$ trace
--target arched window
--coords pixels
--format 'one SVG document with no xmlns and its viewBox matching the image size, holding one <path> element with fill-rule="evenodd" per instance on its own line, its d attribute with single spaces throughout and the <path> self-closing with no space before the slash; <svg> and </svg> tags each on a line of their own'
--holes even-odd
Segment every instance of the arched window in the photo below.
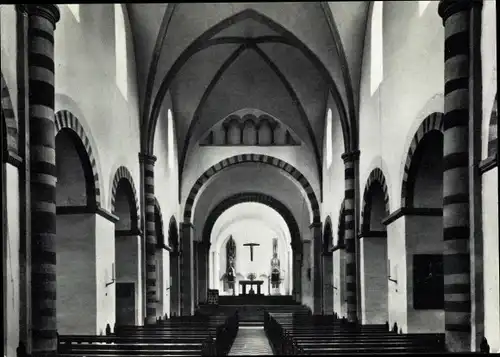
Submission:
<svg viewBox="0 0 500 357">
<path fill-rule="evenodd" d="M 114 9 L 115 19 L 114 17 L 115 25 L 115 52 L 116 80 L 116 84 L 119 89 L 126 100 L 128 97 L 128 89 L 127 66 L 127 47 L 126 42 L 125 19 L 123 9 L 121 4 L 115 4 Z"/>
<path fill-rule="evenodd" d="M 332 113 L 331 109 L 328 109 L 326 120 L 326 161 L 327 169 L 329 169 L 332 163 L 333 156 L 332 137 Z"/>
<path fill-rule="evenodd" d="M 174 128 L 173 117 L 171 109 L 168 109 L 167 116 L 167 132 L 168 158 L 168 166 L 171 171 L 174 167 Z"/>
<path fill-rule="evenodd" d="M 78 4 L 67 4 L 68 7 L 75 19 L 79 24 L 80 22 L 80 5 Z"/>
<path fill-rule="evenodd" d="M 375 1 L 373 4 L 371 28 L 371 57 L 370 79 L 371 95 L 373 95 L 378 88 L 383 78 L 383 1 Z"/>
<path fill-rule="evenodd" d="M 428 0 L 420 0 L 418 3 L 419 16 L 422 16 L 426 9 L 430 3 L 432 1 Z"/>
</svg>

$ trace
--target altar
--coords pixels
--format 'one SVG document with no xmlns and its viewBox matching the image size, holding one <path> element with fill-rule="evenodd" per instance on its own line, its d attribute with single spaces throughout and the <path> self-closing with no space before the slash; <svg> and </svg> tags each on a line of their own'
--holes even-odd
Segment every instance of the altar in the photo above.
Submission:
<svg viewBox="0 0 500 357">
<path fill-rule="evenodd" d="M 242 293 L 239 295 L 248 295 L 246 291 L 247 284 L 248 285 L 250 285 L 250 289 L 252 290 L 252 288 L 255 284 L 257 287 L 257 295 L 262 295 L 261 291 L 261 287 L 264 281 L 262 280 L 240 280 L 239 283 L 240 284 Z"/>
</svg>

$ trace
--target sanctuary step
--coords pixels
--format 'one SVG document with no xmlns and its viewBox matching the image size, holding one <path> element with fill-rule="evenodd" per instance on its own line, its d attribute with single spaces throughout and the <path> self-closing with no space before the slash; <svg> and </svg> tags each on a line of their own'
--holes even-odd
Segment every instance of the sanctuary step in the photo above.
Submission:
<svg viewBox="0 0 500 357">
<path fill-rule="evenodd" d="M 300 303 L 296 302 L 291 295 L 238 295 L 234 296 L 224 295 L 219 295 L 219 305 L 300 305 Z"/>
<path fill-rule="evenodd" d="M 317 354 L 321 355 L 340 354 L 389 354 L 412 353 L 445 353 L 444 334 L 400 334 L 388 330 L 387 325 L 359 325 L 351 323 L 346 323 L 331 317 L 305 316 L 307 315 L 270 313 L 266 314 L 265 325 L 266 333 L 276 354 Z"/>
<path fill-rule="evenodd" d="M 233 314 L 237 311 L 239 316 L 240 324 L 243 324 L 251 322 L 263 324 L 265 311 L 279 313 L 299 314 L 310 315 L 309 308 L 297 303 L 289 296 L 265 296 L 256 301 L 254 301 L 250 304 L 238 303 L 246 300 L 247 296 L 227 297 L 223 300 L 219 300 L 219 305 L 201 304 L 196 312 L 202 316 L 229 316 Z M 281 304 L 277 303 L 281 300 Z"/>
</svg>

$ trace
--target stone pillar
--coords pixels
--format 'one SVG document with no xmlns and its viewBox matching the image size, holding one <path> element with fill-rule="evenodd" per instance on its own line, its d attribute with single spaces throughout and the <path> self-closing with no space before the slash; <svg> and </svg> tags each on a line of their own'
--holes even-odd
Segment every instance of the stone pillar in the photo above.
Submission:
<svg viewBox="0 0 500 357">
<path fill-rule="evenodd" d="M 313 314 L 322 314 L 323 308 L 323 304 L 322 259 L 322 226 L 321 222 L 313 222 L 309 227 L 311 231 L 312 243 L 312 258 L 311 265 L 312 271 L 311 273 L 313 281 L 312 291 L 313 293 Z"/>
<path fill-rule="evenodd" d="M 469 153 L 469 116 L 472 104 L 469 96 L 471 32 L 471 7 L 478 1 L 462 0 L 441 0 L 438 9 L 439 14 L 443 19 L 445 31 L 445 89 L 444 113 L 443 124 L 444 128 L 443 171 L 443 226 L 444 252 L 443 263 L 445 287 L 445 323 L 446 345 L 450 352 L 471 351 L 471 290 L 470 238 L 470 207 L 469 196 L 470 192 Z M 472 120 L 482 120 L 478 117 Z"/>
<path fill-rule="evenodd" d="M 333 252 L 323 252 L 322 257 L 322 268 L 323 302 L 323 314 L 328 315 L 333 315 Z"/>
<path fill-rule="evenodd" d="M 55 26 L 61 17 L 57 5 L 47 4 L 28 4 L 27 9 L 29 18 L 28 43 L 29 89 L 30 161 L 31 178 L 30 182 L 31 200 L 31 286 L 32 316 L 31 324 L 32 338 L 32 351 L 34 356 L 53 355 L 57 352 L 56 277 L 56 249 L 55 245 L 56 231 L 56 179 L 54 104 L 55 98 L 54 79 L 54 36 Z"/>
<path fill-rule="evenodd" d="M 313 256 L 312 241 L 310 240 L 303 240 L 302 245 L 302 267 L 301 271 L 302 279 L 302 303 L 311 308 L 314 313 L 314 308 L 313 281 L 314 278 L 313 273 L 313 264 L 312 260 Z"/>
<path fill-rule="evenodd" d="M 145 248 L 146 280 L 146 313 L 145 324 L 154 324 L 156 321 L 156 310 L 158 298 L 156 284 L 156 240 L 155 213 L 154 178 L 154 164 L 156 161 L 156 157 L 148 154 L 139 154 L 140 164 L 142 165 L 144 189 L 145 229 Z"/>
<path fill-rule="evenodd" d="M 199 300 L 199 277 L 198 273 L 199 271 L 198 267 L 199 263 L 198 257 L 199 243 L 198 241 L 193 241 L 193 287 L 194 303 L 195 311 L 198 306 Z"/>
<path fill-rule="evenodd" d="M 177 317 L 180 313 L 180 287 L 179 264 L 179 251 L 171 251 L 170 254 L 170 284 L 171 304 L 170 311 L 171 317 L 174 313 Z"/>
<path fill-rule="evenodd" d="M 208 255 L 209 243 L 203 242 L 199 242 L 198 247 L 198 305 L 200 302 L 205 303 L 207 299 L 208 279 Z"/>
<path fill-rule="evenodd" d="M 356 180 L 356 167 L 359 156 L 359 151 L 345 153 L 341 156 L 345 164 L 345 199 L 344 203 L 345 211 L 345 247 L 346 269 L 346 288 L 347 310 L 347 317 L 348 321 L 353 322 L 357 320 L 357 277 L 356 254 L 356 234 L 355 230 L 356 226 L 356 211 L 355 207 L 356 201 L 356 192 L 355 188 Z"/>
<path fill-rule="evenodd" d="M 333 293 L 334 297 L 333 302 L 333 310 L 337 313 L 339 317 L 347 317 L 347 308 L 346 289 L 345 272 L 346 268 L 345 259 L 345 245 L 338 245 L 334 248 L 333 255 L 333 261 L 335 265 L 335 268 L 333 268 L 334 273 L 333 282 Z"/>
<path fill-rule="evenodd" d="M 192 223 L 181 223 L 181 266 L 181 315 L 186 316 L 194 315 L 194 296 L 193 292 L 194 288 L 193 281 L 193 272 L 194 268 L 193 259 L 193 239 L 194 235 Z"/>
<path fill-rule="evenodd" d="M 293 296 L 294 300 L 298 302 L 302 302 L 302 281 L 301 277 L 302 267 L 302 251 L 301 247 L 293 247 Z"/>
</svg>

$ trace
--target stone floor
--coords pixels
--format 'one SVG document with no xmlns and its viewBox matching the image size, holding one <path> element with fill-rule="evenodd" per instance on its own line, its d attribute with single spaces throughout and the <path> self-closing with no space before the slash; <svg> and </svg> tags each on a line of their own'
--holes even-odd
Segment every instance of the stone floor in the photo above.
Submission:
<svg viewBox="0 0 500 357">
<path fill-rule="evenodd" d="M 263 326 L 240 326 L 238 332 L 237 336 L 229 353 L 229 356 L 246 355 L 273 355 L 273 353 L 269 342 L 267 338 Z"/>
</svg>

